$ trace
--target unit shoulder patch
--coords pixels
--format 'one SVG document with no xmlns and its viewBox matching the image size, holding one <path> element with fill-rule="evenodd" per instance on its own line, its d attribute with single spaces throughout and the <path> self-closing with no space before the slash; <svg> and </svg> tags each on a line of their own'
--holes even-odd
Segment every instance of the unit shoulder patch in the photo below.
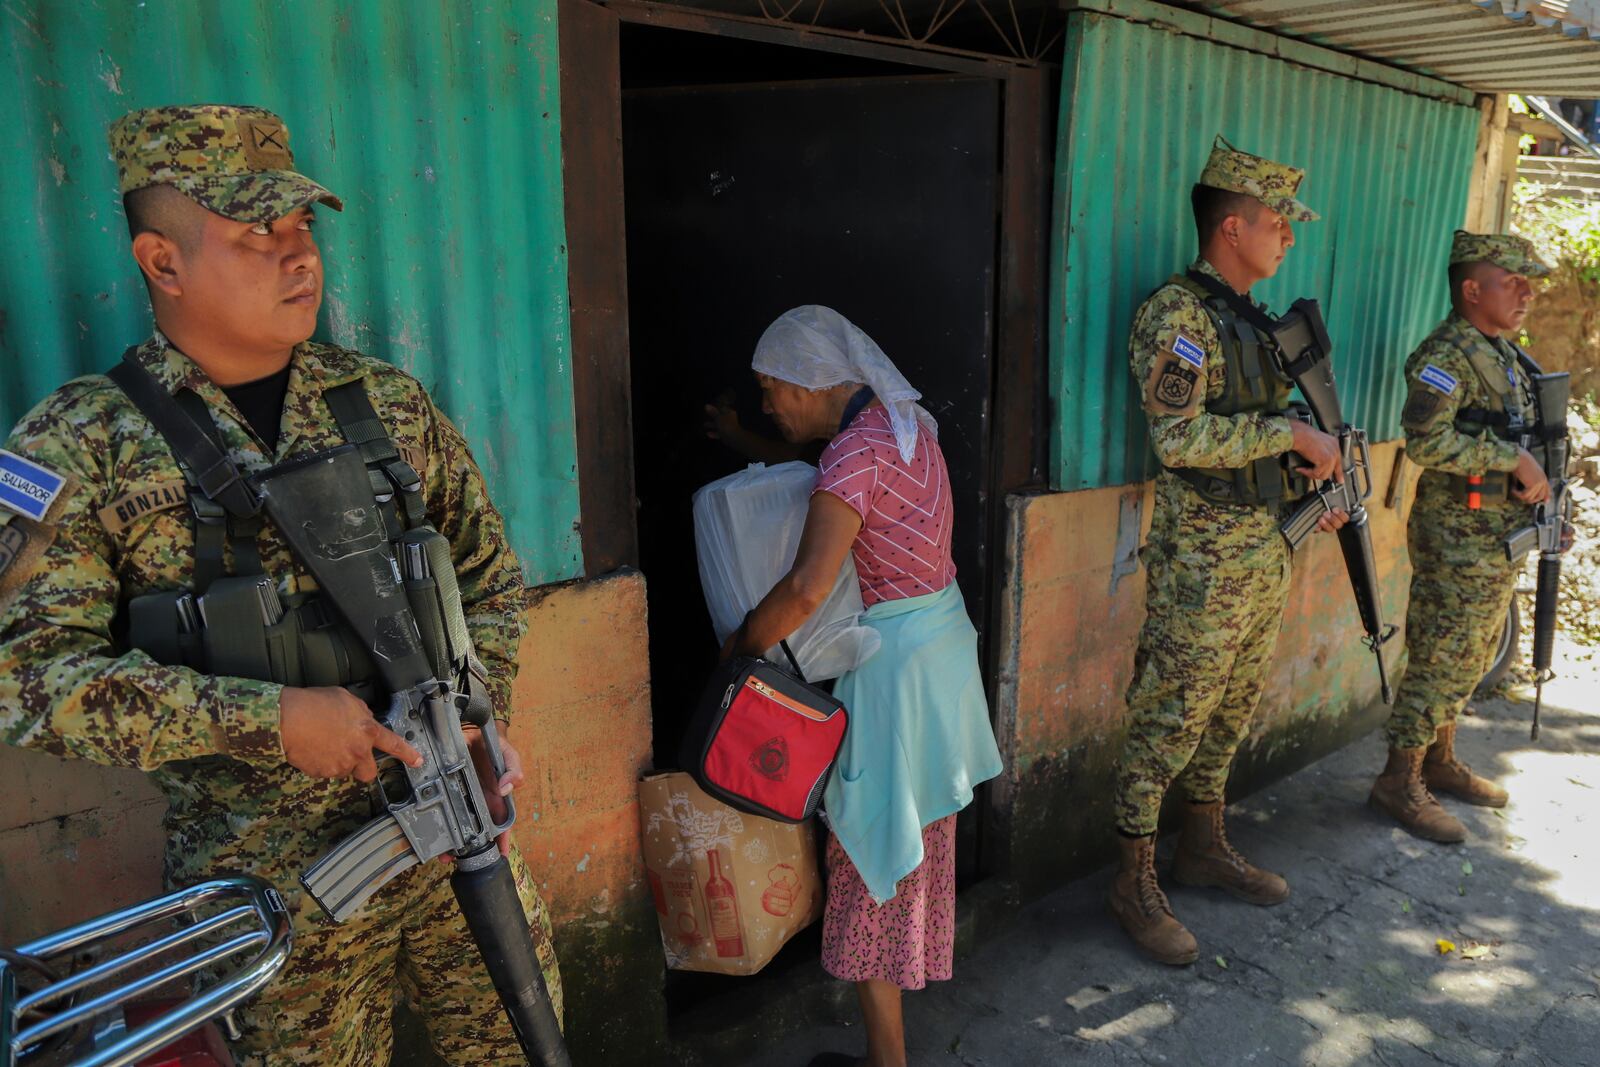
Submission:
<svg viewBox="0 0 1600 1067">
<path fill-rule="evenodd" d="M 1459 384 L 1458 379 L 1454 376 L 1433 364 L 1428 363 L 1417 376 L 1419 381 L 1437 390 L 1446 396 L 1453 395 Z"/>
<path fill-rule="evenodd" d="M 55 539 L 56 526 L 37 523 L 23 515 L 12 515 L 0 528 L 0 614 L 4 613 L 20 588 L 35 571 L 44 552 Z"/>
<path fill-rule="evenodd" d="M 67 478 L 32 460 L 0 448 L 0 506 L 36 522 L 43 520 L 67 483 Z"/>
<path fill-rule="evenodd" d="M 1150 387 L 1150 398 L 1153 403 L 1173 412 L 1181 412 L 1189 408 L 1195 396 L 1199 375 L 1198 371 L 1178 359 L 1167 359 L 1158 369 Z"/>
<path fill-rule="evenodd" d="M 1202 368 L 1204 361 L 1204 348 L 1180 330 L 1176 334 L 1171 346 L 1172 352 L 1195 368 Z"/>
<path fill-rule="evenodd" d="M 1404 427 L 1412 429 L 1421 429 L 1429 425 L 1444 403 L 1444 398 L 1439 393 L 1429 390 L 1419 389 L 1412 392 L 1401 414 L 1401 422 Z"/>
</svg>

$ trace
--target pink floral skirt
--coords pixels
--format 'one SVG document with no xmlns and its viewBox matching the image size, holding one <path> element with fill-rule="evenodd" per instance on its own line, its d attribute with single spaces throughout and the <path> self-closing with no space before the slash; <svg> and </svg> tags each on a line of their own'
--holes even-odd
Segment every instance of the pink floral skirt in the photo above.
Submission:
<svg viewBox="0 0 1600 1067">
<path fill-rule="evenodd" d="M 952 975 L 955 909 L 955 814 L 926 825 L 923 831 L 924 860 L 896 884 L 896 895 L 881 905 L 874 903 L 858 872 L 836 837 L 830 836 L 827 851 L 828 885 L 823 927 L 822 964 L 830 975 L 848 981 L 885 980 L 904 990 L 921 990 L 929 980 L 948 980 Z"/>
</svg>

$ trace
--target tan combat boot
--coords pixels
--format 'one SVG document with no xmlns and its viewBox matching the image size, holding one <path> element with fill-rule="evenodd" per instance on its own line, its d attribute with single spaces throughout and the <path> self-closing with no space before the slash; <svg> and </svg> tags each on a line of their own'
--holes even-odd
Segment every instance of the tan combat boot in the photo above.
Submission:
<svg viewBox="0 0 1600 1067">
<path fill-rule="evenodd" d="M 1204 804 L 1192 803 L 1185 805 L 1184 825 L 1172 867 L 1173 878 L 1181 885 L 1196 887 L 1217 887 L 1239 899 L 1253 904 L 1267 906 L 1279 904 L 1290 896 L 1289 886 L 1282 877 L 1249 864 L 1231 845 L 1226 836 L 1222 801 Z"/>
<path fill-rule="evenodd" d="M 1406 749 L 1389 748 L 1387 765 L 1374 784 L 1368 798 L 1369 805 L 1387 813 L 1409 832 L 1419 837 L 1441 843 L 1461 843 L 1468 835 L 1463 824 L 1447 812 L 1431 794 L 1420 773 L 1426 752 L 1423 747 Z"/>
<path fill-rule="evenodd" d="M 1175 918 L 1165 895 L 1159 887 L 1154 862 L 1155 836 L 1132 838 L 1118 834 L 1121 855 L 1119 868 L 1108 890 L 1107 899 L 1109 909 L 1136 945 L 1147 955 L 1159 962 L 1172 965 L 1190 964 L 1198 958 L 1198 943 L 1191 933 Z"/>
<path fill-rule="evenodd" d="M 1508 792 L 1489 781 L 1472 773 L 1469 767 L 1455 757 L 1453 746 L 1456 724 L 1452 722 L 1439 728 L 1434 743 L 1427 749 L 1421 777 L 1432 792 L 1449 794 L 1474 805 L 1501 808 L 1508 802 Z"/>
</svg>

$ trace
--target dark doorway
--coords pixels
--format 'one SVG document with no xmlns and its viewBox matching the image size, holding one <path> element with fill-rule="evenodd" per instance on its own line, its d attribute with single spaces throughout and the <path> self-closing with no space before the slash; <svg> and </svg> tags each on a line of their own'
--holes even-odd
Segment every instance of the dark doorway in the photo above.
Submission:
<svg viewBox="0 0 1600 1067">
<path fill-rule="evenodd" d="M 937 420 L 953 482 L 958 578 L 975 624 L 987 621 L 987 528 L 984 500 L 992 353 L 999 88 L 992 79 L 945 75 L 859 77 L 664 86 L 652 71 L 654 87 L 625 90 L 622 105 L 635 485 L 640 565 L 648 580 L 656 761 L 670 766 L 688 710 L 717 652 L 695 569 L 690 498 L 695 489 L 747 462 L 700 430 L 703 404 L 731 392 L 743 426 L 776 437 L 761 412 L 748 361 L 760 332 L 784 310 L 804 302 L 832 305 L 868 332 L 920 390 Z"/>
</svg>

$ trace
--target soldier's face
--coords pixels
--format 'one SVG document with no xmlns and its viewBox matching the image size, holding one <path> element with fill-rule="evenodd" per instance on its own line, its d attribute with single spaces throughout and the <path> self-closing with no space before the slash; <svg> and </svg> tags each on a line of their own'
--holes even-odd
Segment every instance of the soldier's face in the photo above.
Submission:
<svg viewBox="0 0 1600 1067">
<path fill-rule="evenodd" d="M 1239 215 L 1236 246 L 1242 261 L 1257 278 L 1266 279 L 1274 275 L 1294 241 L 1291 224 L 1279 213 L 1262 204 L 1253 221 Z"/>
<path fill-rule="evenodd" d="M 232 343 L 244 351 L 263 350 L 281 351 L 307 340 L 314 330 L 322 296 L 321 257 L 312 233 L 313 211 L 306 206 L 269 224 L 241 223 L 209 212 L 197 245 L 178 267 L 182 311 L 194 328 L 202 329 L 217 343 Z"/>
<path fill-rule="evenodd" d="M 1503 333 L 1520 329 L 1533 300 L 1532 286 L 1526 276 L 1509 271 L 1490 263 L 1482 263 L 1462 284 L 1462 293 L 1466 302 L 1477 309 L 1481 325 L 1493 333 Z"/>
</svg>

